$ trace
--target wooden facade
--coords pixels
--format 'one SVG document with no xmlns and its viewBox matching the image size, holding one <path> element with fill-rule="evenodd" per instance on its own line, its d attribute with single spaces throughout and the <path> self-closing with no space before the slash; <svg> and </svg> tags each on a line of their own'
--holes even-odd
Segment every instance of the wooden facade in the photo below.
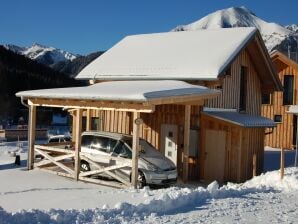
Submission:
<svg viewBox="0 0 298 224">
<path fill-rule="evenodd" d="M 243 128 L 214 119 L 211 121 L 205 115 L 203 118 L 201 112 L 203 107 L 191 105 L 190 130 L 197 130 L 197 137 L 198 141 L 197 156 L 188 156 L 188 170 L 190 180 L 206 179 L 204 172 L 204 145 L 207 129 L 227 132 L 227 143 L 225 154 L 225 175 L 222 181 L 234 181 L 238 182 L 246 180 L 252 177 L 253 159 L 254 153 L 257 157 L 257 173 L 261 173 L 263 168 L 264 132 L 264 128 Z M 233 109 L 239 110 L 240 98 L 240 78 L 241 66 L 245 67 L 247 72 L 246 89 L 246 108 L 245 113 L 253 115 L 261 115 L 261 107 L 262 83 L 253 61 L 248 47 L 242 50 L 230 65 L 228 69 L 215 81 L 191 81 L 192 84 L 203 85 L 210 88 L 222 90 L 220 96 L 216 98 L 205 100 L 204 105 L 206 107 Z M 184 132 L 183 127 L 185 114 L 184 105 L 177 104 L 173 105 L 157 105 L 153 113 L 144 113 L 140 115 L 144 122 L 140 128 L 140 136 L 148 141 L 163 153 L 165 153 L 162 146 L 164 139 L 161 138 L 162 129 L 162 125 L 167 124 L 172 124 L 177 126 L 178 131 L 177 142 L 177 165 L 179 176 L 182 177 L 183 171 L 184 147 L 183 140 Z M 90 115 L 95 119 L 100 119 L 100 125 L 96 126 L 98 130 L 122 133 L 127 134 L 131 134 L 132 130 L 132 118 L 130 114 L 126 112 L 108 111 L 93 110 Z"/>
<path fill-rule="evenodd" d="M 274 120 L 276 115 L 281 115 L 281 122 L 277 122 L 277 127 L 274 129 L 266 129 L 265 145 L 270 147 L 279 148 L 292 149 L 295 144 L 294 142 L 295 128 L 295 122 L 294 115 L 287 113 L 288 109 L 290 105 L 284 105 L 283 100 L 283 92 L 282 91 L 278 92 L 275 92 L 270 95 L 270 103 L 262 105 L 262 115 L 271 119 Z M 279 78 L 284 86 L 284 79 L 285 75 L 290 75 L 294 76 L 293 102 L 293 106 L 298 104 L 298 64 L 285 56 L 281 53 L 276 51 L 271 56 L 273 62 L 275 66 L 279 76 Z"/>
<path fill-rule="evenodd" d="M 247 83 L 246 100 L 247 106 L 246 113 L 251 114 L 260 115 L 261 111 L 261 83 L 260 78 L 251 59 L 249 52 L 245 48 L 238 56 L 224 75 L 224 77 L 221 82 L 221 83 L 214 87 L 213 87 L 214 83 L 207 84 L 207 87 L 213 88 L 219 88 L 223 90 L 221 96 L 215 99 L 208 100 L 205 104 L 205 106 L 215 108 L 229 108 L 238 109 L 240 100 L 240 78 L 241 66 L 245 66 L 247 69 Z"/>
</svg>

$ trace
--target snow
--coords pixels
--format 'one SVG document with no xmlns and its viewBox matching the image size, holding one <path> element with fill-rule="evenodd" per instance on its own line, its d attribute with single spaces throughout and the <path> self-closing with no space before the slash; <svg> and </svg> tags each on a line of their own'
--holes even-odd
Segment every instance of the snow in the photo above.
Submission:
<svg viewBox="0 0 298 224">
<path fill-rule="evenodd" d="M 127 36 L 113 47 L 89 64 L 78 74 L 77 79 L 99 79 L 103 80 L 144 79 L 181 79 L 186 80 L 191 79 L 216 80 L 218 76 L 234 58 L 256 32 L 256 28 L 232 28 L 228 29 L 203 30 L 188 32 L 173 32 L 149 34 Z"/>
<path fill-rule="evenodd" d="M 175 28 L 173 31 L 191 31 L 205 29 L 215 29 L 231 27 L 256 27 L 260 32 L 264 40 L 266 46 L 269 52 L 271 51 L 284 40 L 291 35 L 295 35 L 293 31 L 275 23 L 269 23 L 263 20 L 258 17 L 245 7 L 232 7 L 227 9 L 219 10 L 210 14 L 197 21 L 187 25 L 181 25 Z"/>
<path fill-rule="evenodd" d="M 120 101 L 149 101 L 153 99 L 158 99 L 170 97 L 189 96 L 207 96 L 219 94 L 219 91 L 196 85 L 192 85 L 182 81 L 165 80 L 161 81 L 122 81 L 104 82 L 85 87 L 62 88 L 54 89 L 36 90 L 20 92 L 16 94 L 17 96 L 30 97 L 54 98 L 67 99 L 107 100 Z"/>
<path fill-rule="evenodd" d="M 242 184 L 227 183 L 227 185 L 219 186 L 217 182 L 210 183 L 206 188 L 198 185 L 174 186 L 169 188 L 153 190 L 146 188 L 140 190 L 128 189 L 121 190 L 79 182 L 37 170 L 29 171 L 24 171 L 27 147 L 27 143 L 22 141 L 22 148 L 17 148 L 15 142 L 0 146 L 0 179 L 6 181 L 1 181 L 0 188 L 0 224 L 33 223 L 256 223 L 295 223 L 298 218 L 298 168 L 286 168 L 284 180 L 280 181 L 280 174 L 278 170 L 265 173 Z M 15 158 L 9 155 L 10 150 L 21 154 L 23 167 L 16 167 L 12 164 Z M 279 153 L 278 151 L 267 147 L 265 153 L 265 159 L 272 159 L 267 156 L 267 152 Z M 291 155 L 292 151 L 285 153 Z"/>
<path fill-rule="evenodd" d="M 292 105 L 290 106 L 289 107 L 287 113 L 298 114 L 298 105 Z"/>
</svg>

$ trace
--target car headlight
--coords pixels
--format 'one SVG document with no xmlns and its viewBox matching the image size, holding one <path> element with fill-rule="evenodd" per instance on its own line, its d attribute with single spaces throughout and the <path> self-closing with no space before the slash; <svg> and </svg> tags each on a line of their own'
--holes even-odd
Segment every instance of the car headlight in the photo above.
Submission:
<svg viewBox="0 0 298 224">
<path fill-rule="evenodd" d="M 154 165 L 150 163 L 145 164 L 147 165 L 148 170 L 156 172 L 160 170 Z"/>
</svg>

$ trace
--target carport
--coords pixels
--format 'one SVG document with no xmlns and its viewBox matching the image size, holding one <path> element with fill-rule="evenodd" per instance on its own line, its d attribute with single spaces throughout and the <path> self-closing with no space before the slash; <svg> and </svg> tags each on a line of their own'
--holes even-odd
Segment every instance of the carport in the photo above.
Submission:
<svg viewBox="0 0 298 224">
<path fill-rule="evenodd" d="M 187 182 L 188 172 L 188 155 L 191 105 L 203 105 L 205 100 L 219 95 L 219 91 L 196 85 L 192 85 L 182 81 L 162 80 L 164 81 L 118 81 L 97 83 L 93 85 L 85 87 L 64 88 L 26 91 L 15 94 L 29 105 L 29 132 L 28 139 L 29 143 L 28 158 L 28 170 L 35 168 L 42 168 L 60 175 L 79 180 L 118 187 L 137 186 L 138 176 L 139 128 L 142 122 L 140 115 L 142 113 L 154 113 L 156 105 L 175 104 L 184 105 L 185 109 L 184 122 L 183 176 L 183 180 Z M 101 110 L 112 110 L 129 112 L 133 114 L 133 141 L 132 164 L 125 163 L 121 166 L 112 166 L 104 167 L 96 166 L 99 169 L 83 173 L 80 172 L 80 160 L 83 158 L 96 165 L 96 162 L 90 156 L 80 152 L 81 144 L 82 120 L 83 111 L 92 109 Z M 35 145 L 36 121 L 36 108 L 40 106 L 45 107 L 59 107 L 67 110 L 71 110 L 76 123 L 74 139 L 74 150 L 68 150 L 60 146 L 44 145 Z M 130 183 L 115 175 L 113 171 L 125 166 L 129 166 L 132 170 L 131 179 Z M 100 173 L 104 173 L 119 181 L 120 183 L 112 183 L 107 181 L 94 179 L 90 176 Z M 45 158 L 41 161 L 35 163 L 35 152 L 40 154 Z M 64 163 L 65 159 L 74 159 L 74 166 Z M 110 157 L 111 160 L 118 160 L 122 158 Z M 50 165 L 54 166 L 59 169 L 49 169 Z"/>
</svg>

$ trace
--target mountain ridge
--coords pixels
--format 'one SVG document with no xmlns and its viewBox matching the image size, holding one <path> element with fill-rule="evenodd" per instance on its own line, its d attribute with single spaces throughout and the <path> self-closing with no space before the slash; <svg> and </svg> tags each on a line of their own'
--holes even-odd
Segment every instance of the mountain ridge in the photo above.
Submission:
<svg viewBox="0 0 298 224">
<path fill-rule="evenodd" d="M 269 52 L 275 50 L 279 50 L 287 55 L 288 47 L 289 45 L 292 52 L 297 52 L 298 34 L 298 27 L 295 23 L 284 27 L 276 23 L 271 22 L 267 22 L 259 17 L 254 13 L 250 10 L 243 6 L 241 7 L 232 7 L 215 11 L 216 12 L 211 13 L 196 21 L 186 25 L 179 25 L 170 31 L 178 32 L 181 31 L 187 31 L 205 29 L 217 29 L 221 28 L 242 27 L 256 27 L 260 32 L 262 36 L 266 46 Z"/>
<path fill-rule="evenodd" d="M 5 48 L 21 55 L 23 55 L 31 59 L 43 64 L 50 65 L 63 61 L 71 61 L 75 59 L 81 55 L 71 53 L 67 51 L 57 48 L 43 45 L 38 43 L 33 43 L 31 46 L 27 47 L 22 47 L 15 45 L 11 44 L 7 44 L 3 45 Z"/>
</svg>

